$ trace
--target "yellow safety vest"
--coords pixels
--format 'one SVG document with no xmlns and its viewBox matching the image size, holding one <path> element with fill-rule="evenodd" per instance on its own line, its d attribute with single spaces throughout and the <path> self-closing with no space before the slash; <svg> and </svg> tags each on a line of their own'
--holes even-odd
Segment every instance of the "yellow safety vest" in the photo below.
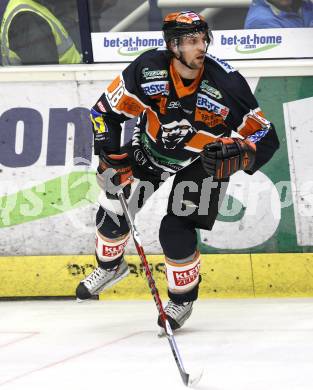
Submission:
<svg viewBox="0 0 313 390">
<path fill-rule="evenodd" d="M 3 16 L 0 29 L 0 47 L 2 58 L 2 65 L 21 65 L 21 60 L 17 54 L 9 48 L 9 43 L 8 34 L 10 25 L 14 17 L 21 12 L 34 12 L 45 20 L 49 25 L 53 34 L 56 43 L 60 64 L 66 64 L 81 63 L 81 56 L 77 50 L 74 43 L 63 26 L 49 10 L 43 6 L 31 0 L 10 0 Z"/>
</svg>

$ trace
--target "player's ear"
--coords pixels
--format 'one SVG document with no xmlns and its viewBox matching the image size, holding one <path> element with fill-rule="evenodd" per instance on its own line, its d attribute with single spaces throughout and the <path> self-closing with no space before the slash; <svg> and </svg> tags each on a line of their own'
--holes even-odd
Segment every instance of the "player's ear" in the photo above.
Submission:
<svg viewBox="0 0 313 390">
<path fill-rule="evenodd" d="M 174 40 L 170 40 L 167 45 L 168 46 L 168 50 L 169 50 L 177 57 L 179 55 L 179 51 L 177 41 L 173 39 Z"/>
</svg>

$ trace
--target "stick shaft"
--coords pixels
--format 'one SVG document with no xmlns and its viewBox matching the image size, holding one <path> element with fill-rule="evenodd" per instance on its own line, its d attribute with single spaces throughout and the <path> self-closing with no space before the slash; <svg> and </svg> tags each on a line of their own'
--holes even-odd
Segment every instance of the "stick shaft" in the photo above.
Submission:
<svg viewBox="0 0 313 390">
<path fill-rule="evenodd" d="M 140 237 L 133 220 L 129 212 L 128 207 L 123 191 L 119 191 L 118 195 L 126 220 L 131 231 L 132 236 L 139 256 L 142 264 L 144 268 L 150 290 L 155 302 L 158 311 L 164 324 L 164 329 L 168 340 L 176 363 L 183 381 L 186 386 L 188 386 L 189 378 L 189 374 L 187 374 L 184 368 L 175 339 L 174 338 L 173 333 L 164 311 L 162 302 L 157 288 L 150 269 L 143 247 L 142 248 Z"/>
</svg>

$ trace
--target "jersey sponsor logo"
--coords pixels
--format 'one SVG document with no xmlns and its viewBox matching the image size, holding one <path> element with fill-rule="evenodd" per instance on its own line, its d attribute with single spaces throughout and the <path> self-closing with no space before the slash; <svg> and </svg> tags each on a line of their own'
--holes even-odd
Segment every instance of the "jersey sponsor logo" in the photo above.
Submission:
<svg viewBox="0 0 313 390">
<path fill-rule="evenodd" d="M 190 123 L 187 119 L 182 119 L 180 122 L 174 121 L 170 123 L 161 125 L 161 127 L 158 135 L 158 139 L 161 139 L 164 149 L 175 149 L 178 144 L 179 144 L 188 137 L 197 132 L 196 130 Z"/>
<path fill-rule="evenodd" d="M 267 128 L 266 130 L 262 130 L 258 131 L 257 132 L 253 134 L 246 138 L 249 140 L 254 143 L 256 143 L 260 141 L 269 131 Z"/>
<path fill-rule="evenodd" d="M 137 116 L 141 113 L 142 109 L 142 108 L 141 104 L 134 99 L 131 98 L 126 95 L 125 95 L 120 103 L 116 108 L 121 111 L 132 115 L 136 117 Z"/>
<path fill-rule="evenodd" d="M 177 109 L 181 107 L 181 103 L 178 101 L 171 101 L 167 107 L 167 109 Z"/>
<path fill-rule="evenodd" d="M 195 115 L 195 121 L 203 122 L 207 126 L 210 128 L 213 128 L 220 124 L 224 123 L 224 121 L 221 115 L 217 115 L 213 112 L 209 112 L 205 109 L 202 109 L 196 108 Z"/>
<path fill-rule="evenodd" d="M 225 61 L 220 59 L 216 57 L 211 54 L 207 53 L 206 56 L 210 58 L 221 66 L 227 73 L 234 72 L 235 70 L 232 66 Z"/>
<path fill-rule="evenodd" d="M 217 102 L 210 98 L 206 95 L 198 93 L 197 98 L 196 106 L 200 108 L 204 108 L 215 113 L 216 114 L 221 115 L 225 120 L 229 112 L 229 108 Z"/>
<path fill-rule="evenodd" d="M 158 95 L 158 94 L 167 95 L 169 94 L 169 83 L 166 81 L 156 81 L 152 82 L 141 84 L 141 86 L 145 94 L 149 96 Z"/>
<path fill-rule="evenodd" d="M 97 106 L 101 112 L 106 112 L 106 110 L 103 103 L 101 102 L 103 101 L 98 101 Z"/>
<path fill-rule="evenodd" d="M 199 277 L 200 263 L 199 261 L 195 266 L 189 269 L 182 271 L 173 271 L 174 280 L 177 287 L 178 286 L 185 286 L 192 283 Z"/>
<path fill-rule="evenodd" d="M 124 242 L 124 243 L 113 246 L 103 245 L 102 251 L 102 255 L 106 257 L 115 257 L 123 253 L 124 249 L 127 244 L 128 241 Z"/>
<path fill-rule="evenodd" d="M 167 109 L 176 109 L 180 108 L 187 114 L 191 115 L 193 112 L 193 110 L 190 110 L 182 107 L 180 102 L 178 101 L 172 101 L 172 103 L 171 101 L 167 107 Z"/>
<path fill-rule="evenodd" d="M 208 84 L 210 82 L 207 80 L 203 80 L 201 83 L 200 88 L 202 91 L 215 98 L 216 99 L 221 99 L 222 97 L 222 96 L 221 92 Z"/>
<path fill-rule="evenodd" d="M 134 158 L 137 163 L 142 166 L 147 164 L 148 162 L 147 158 L 141 149 L 136 149 L 134 153 Z"/>
<path fill-rule="evenodd" d="M 94 137 L 95 141 L 103 141 L 107 139 L 106 133 L 104 132 L 102 133 L 95 133 Z"/>
<path fill-rule="evenodd" d="M 93 126 L 95 133 L 103 133 L 108 130 L 107 129 L 106 125 L 103 118 L 102 114 L 93 109 L 91 109 L 90 116 L 90 118 L 93 124 Z"/>
<path fill-rule="evenodd" d="M 172 101 L 172 103 L 171 101 L 167 107 L 167 109 L 176 109 L 180 108 L 186 113 L 190 115 L 193 113 L 193 110 L 186 109 L 182 107 L 180 102 L 178 101 Z"/>
<path fill-rule="evenodd" d="M 149 68 L 143 68 L 142 70 L 142 74 L 143 76 L 146 80 L 155 79 L 167 78 L 168 76 L 168 71 L 164 69 L 165 70 L 149 70 Z"/>
</svg>

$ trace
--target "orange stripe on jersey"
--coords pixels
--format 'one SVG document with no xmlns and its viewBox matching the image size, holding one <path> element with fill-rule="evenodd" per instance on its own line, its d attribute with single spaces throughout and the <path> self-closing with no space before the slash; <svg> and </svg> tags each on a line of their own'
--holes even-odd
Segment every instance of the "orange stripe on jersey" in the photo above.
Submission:
<svg viewBox="0 0 313 390">
<path fill-rule="evenodd" d="M 200 130 L 195 136 L 191 138 L 189 142 L 185 144 L 185 149 L 193 151 L 198 152 L 202 151 L 204 146 L 209 143 L 215 142 L 219 136 L 214 137 L 213 135 L 210 135 Z"/>
<path fill-rule="evenodd" d="M 121 112 L 135 117 L 140 115 L 140 114 L 145 108 L 139 101 L 132 97 L 124 94 L 119 100 L 117 104 L 114 108 L 120 111 Z"/>
<path fill-rule="evenodd" d="M 118 87 L 121 82 L 121 78 L 119 74 L 109 85 L 106 89 L 107 89 L 109 93 L 113 93 Z"/>
<path fill-rule="evenodd" d="M 151 138 L 155 141 L 159 130 L 160 128 L 160 123 L 158 118 L 154 111 L 153 111 L 149 108 L 146 109 L 147 119 L 147 132 Z"/>
<path fill-rule="evenodd" d="M 249 113 L 245 115 L 245 116 L 242 123 L 238 128 L 238 133 L 241 135 L 246 138 L 247 137 L 262 129 L 262 125 L 254 116 Z M 261 111 L 257 111 L 257 115 L 262 118 L 265 118 L 264 113 Z"/>
<path fill-rule="evenodd" d="M 172 59 L 170 66 L 170 71 L 171 77 L 173 81 L 176 92 L 178 97 L 181 98 L 187 95 L 189 95 L 196 92 L 197 89 L 202 75 L 204 70 L 204 65 L 199 72 L 198 75 L 194 80 L 191 85 L 188 86 L 184 86 L 180 76 L 176 70 L 173 64 L 173 60 Z"/>
<path fill-rule="evenodd" d="M 160 113 L 163 115 L 167 114 L 166 113 L 166 107 L 167 101 L 167 97 L 163 96 L 159 99 L 159 102 L 157 102 L 157 106 L 158 105 L 160 109 Z"/>
<path fill-rule="evenodd" d="M 127 116 L 135 117 L 139 115 L 145 109 L 145 105 L 135 96 L 131 96 L 133 95 L 126 90 L 123 78 L 119 75 L 109 85 L 106 90 L 105 96 L 113 111 L 117 111 L 126 115 Z"/>
</svg>

